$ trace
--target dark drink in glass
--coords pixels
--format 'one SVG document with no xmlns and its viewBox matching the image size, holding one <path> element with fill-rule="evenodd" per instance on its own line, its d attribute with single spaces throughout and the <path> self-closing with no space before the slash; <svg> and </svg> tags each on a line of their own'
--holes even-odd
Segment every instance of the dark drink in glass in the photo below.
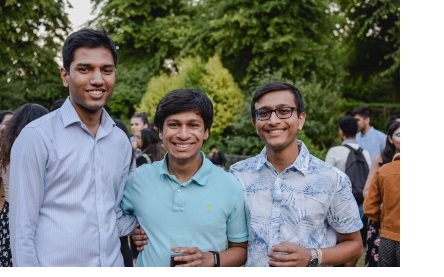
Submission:
<svg viewBox="0 0 444 277">
<path fill-rule="evenodd" d="M 185 261 L 175 261 L 174 258 L 175 257 L 179 255 L 171 255 L 170 260 L 170 267 L 176 267 L 174 266 L 179 265 L 186 264 L 187 262 Z"/>
</svg>

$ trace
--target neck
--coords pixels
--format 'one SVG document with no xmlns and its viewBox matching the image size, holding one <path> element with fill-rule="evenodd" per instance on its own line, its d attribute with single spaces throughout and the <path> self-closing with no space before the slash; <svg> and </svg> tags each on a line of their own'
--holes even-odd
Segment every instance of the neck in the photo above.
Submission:
<svg viewBox="0 0 444 277">
<path fill-rule="evenodd" d="M 168 159 L 168 170 L 170 175 L 174 175 L 179 182 L 183 183 L 190 180 L 194 175 L 201 167 L 203 163 L 203 160 L 199 153 L 193 160 L 177 160 L 169 158 Z"/>
<path fill-rule="evenodd" d="M 284 148 L 276 150 L 277 149 L 269 149 L 267 146 L 267 159 L 279 173 L 292 164 L 296 160 L 298 155 L 299 155 L 299 149 L 298 144 L 296 139 L 292 143 L 288 145 Z"/>
</svg>

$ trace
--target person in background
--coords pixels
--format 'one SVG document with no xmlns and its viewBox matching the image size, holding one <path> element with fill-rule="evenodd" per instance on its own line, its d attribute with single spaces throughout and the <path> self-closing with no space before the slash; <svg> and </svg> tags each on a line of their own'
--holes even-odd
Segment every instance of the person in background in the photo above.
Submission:
<svg viewBox="0 0 444 277">
<path fill-rule="evenodd" d="M 380 222 L 380 239 L 379 248 L 378 267 L 400 267 L 400 153 L 396 153 L 393 158 L 393 162 L 387 163 L 381 166 L 375 173 L 366 198 L 364 202 L 364 210 L 367 217 L 371 220 L 376 222 Z"/>
<path fill-rule="evenodd" d="M 134 267 L 133 254 L 130 247 L 130 243 L 131 237 L 129 236 L 121 236 L 120 239 L 121 247 L 121 251 L 124 261 L 124 266 L 127 267 Z M 122 121 L 118 119 L 114 119 L 114 121 L 117 127 L 121 129 L 129 139 L 128 132 L 127 128 L 123 121 Z"/>
<path fill-rule="evenodd" d="M 210 148 L 211 154 L 211 158 L 210 160 L 217 166 L 221 167 L 225 169 L 226 164 L 226 160 L 227 161 L 224 153 L 218 150 L 218 149 L 215 145 L 211 145 Z"/>
<path fill-rule="evenodd" d="M 344 145 L 354 148 L 352 149 L 358 150 L 360 146 L 355 139 L 356 134 L 358 130 L 358 125 L 356 120 L 350 115 L 346 115 L 341 118 L 339 122 L 339 135 L 341 138 L 342 142 L 340 146 L 335 146 L 329 149 L 325 158 L 325 162 L 334 166 L 343 172 L 346 172 L 346 165 L 348 156 L 351 150 Z M 363 203 L 361 203 L 363 200 L 362 194 L 360 189 L 360 194 L 358 206 L 361 219 L 363 223 L 363 227 L 360 232 L 361 233 L 361 237 L 364 243 L 366 237 L 366 232 L 367 218 L 365 218 L 363 210 Z M 370 159 L 370 154 L 364 149 L 362 153 L 367 163 L 368 169 L 369 169 L 371 164 Z M 352 261 L 348 262 L 343 266 L 352 267 L 356 266 L 357 260 Z M 355 196 L 355 198 L 358 203 L 358 199 Z M 364 177 L 367 178 L 367 175 Z"/>
<path fill-rule="evenodd" d="M 50 108 L 50 111 L 53 111 L 61 107 L 65 101 L 66 99 L 64 98 L 60 98 L 62 99 L 58 99 L 53 102 Z"/>
<path fill-rule="evenodd" d="M 9 181 L 10 171 L 11 149 L 15 140 L 22 130 L 27 124 L 49 112 L 46 108 L 38 104 L 28 103 L 19 107 L 14 113 L 3 133 L 0 142 L 0 174 L 4 185 L 5 197 L 5 201 L 2 209 L 0 213 L 0 267 L 8 267 L 12 266 L 12 258 L 10 244 L 9 217 Z M 23 169 L 21 171 L 23 174 Z"/>
<path fill-rule="evenodd" d="M 194 247 L 173 249 L 186 255 L 174 257 L 175 262 L 189 262 L 180 266 L 192 267 L 197 266 L 240 266 L 244 264 L 247 256 L 247 244 L 248 234 L 245 211 L 244 193 L 239 182 L 233 175 L 214 165 L 202 152 L 202 146 L 209 136 L 214 114 L 212 101 L 199 89 L 178 89 L 168 92 L 157 106 L 154 121 L 167 152 L 164 158 L 160 161 L 138 167 L 127 181 L 121 206 L 124 213 L 135 214 L 141 227 L 146 233 L 143 237 L 142 245 L 149 239 L 147 246 L 138 256 L 136 266 L 170 266 L 170 239 L 177 234 L 193 238 Z"/>
<path fill-rule="evenodd" d="M 386 135 L 382 132 L 374 128 L 371 124 L 371 116 L 370 109 L 366 106 L 362 106 L 354 109 L 351 114 L 356 120 L 358 123 L 358 127 L 359 131 L 356 136 L 356 140 L 362 148 L 368 151 L 370 155 L 371 162 L 373 162 L 378 154 L 381 152 L 385 145 L 385 141 Z"/>
<path fill-rule="evenodd" d="M 137 137 L 137 148 L 141 149 L 141 153 L 136 160 L 136 166 L 138 167 L 142 165 L 147 163 L 149 164 L 156 161 L 160 161 L 163 157 L 165 153 L 164 152 L 161 140 L 158 133 L 155 129 L 151 128 L 145 128 L 140 131 L 140 137 Z"/>
<path fill-rule="evenodd" d="M 3 130 L 6 126 L 7 123 L 11 120 L 13 115 L 13 111 L 9 110 L 3 110 L 5 111 L 0 111 L 0 136 Z"/>
<path fill-rule="evenodd" d="M 59 72 L 64 85 L 69 91 L 69 96 L 60 108 L 28 124 L 22 131 L 15 141 L 11 151 L 10 176 L 10 219 L 11 249 L 14 266 L 34 267 L 39 266 L 70 266 L 99 267 L 124 266 L 120 245 L 119 236 L 129 235 L 136 225 L 136 218 L 132 216 L 123 216 L 120 206 L 125 182 L 128 176 L 132 153 L 128 138 L 116 125 L 104 108 L 113 94 L 116 76 L 117 52 L 115 44 L 104 30 L 96 30 L 84 28 L 70 34 L 63 44 L 62 52 L 63 66 Z"/>
<path fill-rule="evenodd" d="M 146 113 L 142 112 L 141 113 L 137 113 L 132 116 L 130 122 L 130 127 L 132 134 L 130 138 L 132 148 L 135 154 L 135 158 L 137 158 L 141 153 L 141 149 L 137 147 L 137 136 L 140 136 L 140 131 L 145 128 L 148 128 L 150 124 L 149 123 L 148 117 Z"/>
<path fill-rule="evenodd" d="M 385 146 L 383 150 L 372 163 L 366 183 L 363 192 L 364 202 L 366 198 L 373 179 L 376 172 L 382 165 L 389 163 L 393 160 L 395 154 L 400 153 L 400 121 L 394 120 L 389 126 L 387 133 Z M 367 236 L 365 244 L 365 257 L 364 266 L 369 267 L 377 267 L 379 258 L 380 232 L 380 221 L 374 221 L 369 218 L 367 225 Z"/>
<path fill-rule="evenodd" d="M 297 139 L 298 132 L 302 130 L 306 116 L 302 95 L 297 88 L 287 82 L 271 82 L 259 87 L 254 94 L 251 105 L 252 122 L 265 147 L 257 156 L 235 163 L 230 167 L 230 171 L 235 175 L 244 187 L 249 232 L 248 251 L 246 266 L 327 266 L 340 265 L 359 258 L 362 253 L 363 245 L 359 230 L 363 227 L 358 208 L 352 193 L 351 183 L 347 175 L 321 160 L 311 155 L 303 142 Z"/>
</svg>

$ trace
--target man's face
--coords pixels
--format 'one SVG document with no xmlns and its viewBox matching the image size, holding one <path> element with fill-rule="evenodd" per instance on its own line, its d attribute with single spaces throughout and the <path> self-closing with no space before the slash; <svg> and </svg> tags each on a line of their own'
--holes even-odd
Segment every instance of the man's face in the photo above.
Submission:
<svg viewBox="0 0 444 277">
<path fill-rule="evenodd" d="M 171 115 L 166 118 L 163 124 L 163 128 L 161 135 L 164 146 L 168 152 L 168 158 L 180 163 L 187 162 L 200 162 L 199 154 L 205 140 L 208 139 L 209 133 L 204 127 L 204 122 L 201 116 L 191 111 L 187 112 L 183 112 Z"/>
<path fill-rule="evenodd" d="M 354 117 L 358 124 L 358 130 L 361 131 L 365 131 L 367 128 L 369 124 L 369 118 L 364 118 L 361 116 L 357 114 L 353 116 Z"/>
<path fill-rule="evenodd" d="M 302 129 L 305 122 L 305 112 L 300 113 L 299 118 L 296 109 L 293 109 L 290 117 L 286 119 L 282 119 L 277 116 L 275 112 L 272 112 L 270 118 L 267 120 L 259 120 L 255 118 L 252 121 L 259 136 L 266 145 L 267 149 L 274 151 L 282 150 L 292 143 L 295 143 L 298 131 Z M 293 108 L 297 107 L 293 94 L 290 91 L 284 90 L 282 91 L 277 91 L 266 94 L 259 99 L 255 104 L 255 110 L 274 110 L 280 108 Z"/>
<path fill-rule="evenodd" d="M 84 113 L 92 113 L 101 112 L 102 107 L 104 107 L 113 93 L 115 82 L 115 68 L 112 53 L 106 47 L 89 48 L 84 47 L 76 49 L 69 71 L 69 75 L 67 69 L 61 68 L 61 76 L 64 86 L 69 88 L 71 101 L 77 112 Z"/>
</svg>

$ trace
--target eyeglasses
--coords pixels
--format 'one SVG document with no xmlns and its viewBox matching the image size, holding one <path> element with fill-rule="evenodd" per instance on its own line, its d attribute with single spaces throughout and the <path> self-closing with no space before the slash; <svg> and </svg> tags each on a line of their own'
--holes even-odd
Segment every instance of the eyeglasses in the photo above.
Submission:
<svg viewBox="0 0 444 277">
<path fill-rule="evenodd" d="M 283 108 L 279 108 L 272 110 L 266 109 L 262 109 L 254 110 L 254 115 L 257 120 L 265 121 L 270 119 L 272 112 L 275 112 L 276 116 L 281 119 L 286 119 L 291 117 L 292 115 L 293 110 L 297 110 L 299 111 L 297 107 L 281 107 Z"/>
</svg>

